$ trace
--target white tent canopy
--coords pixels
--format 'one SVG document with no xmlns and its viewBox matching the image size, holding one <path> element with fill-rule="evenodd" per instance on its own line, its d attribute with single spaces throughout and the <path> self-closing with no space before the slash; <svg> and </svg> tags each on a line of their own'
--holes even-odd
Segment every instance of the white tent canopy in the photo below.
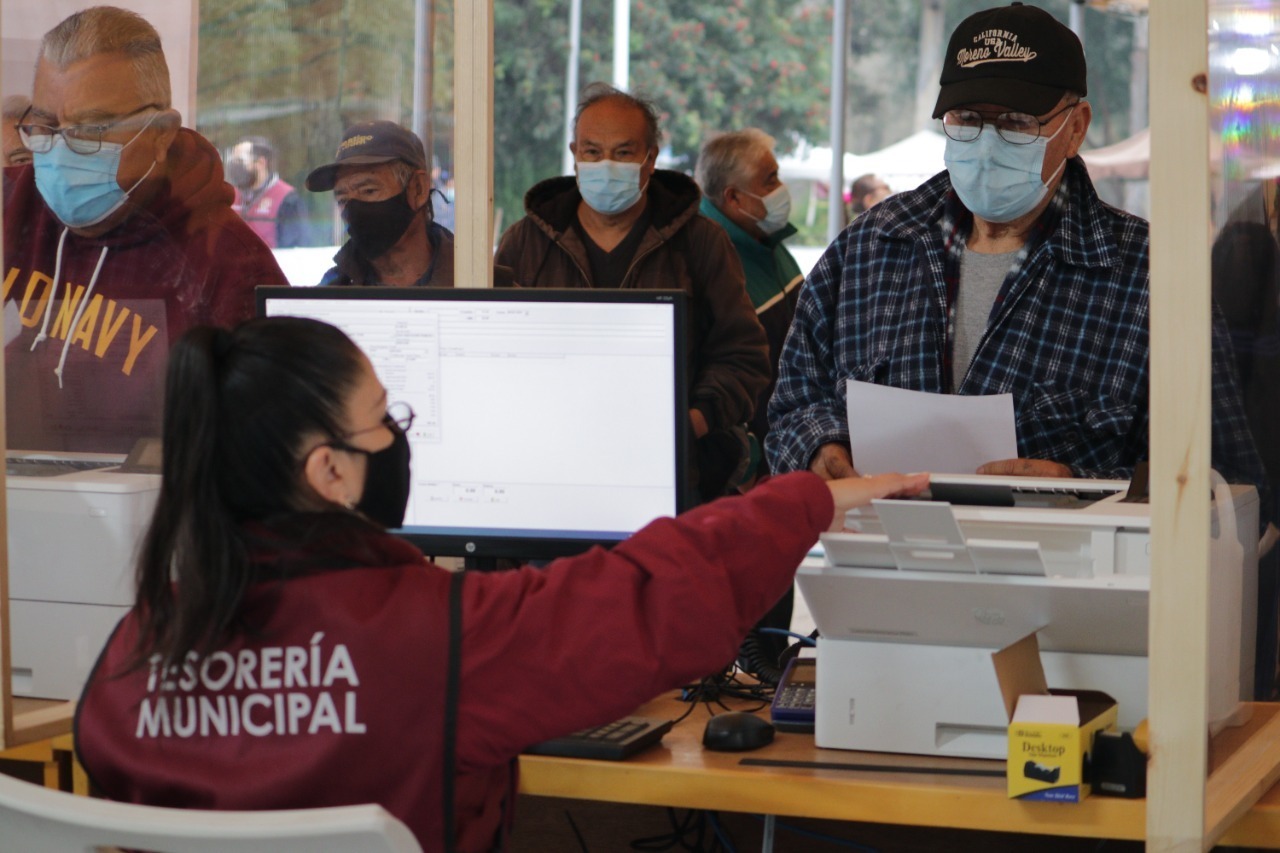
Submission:
<svg viewBox="0 0 1280 853">
<path fill-rule="evenodd" d="M 937 131 L 925 129 L 877 151 L 861 156 L 860 160 L 865 166 L 862 172 L 851 174 L 850 178 L 868 172 L 878 175 L 895 191 L 912 189 L 945 168 L 944 158 L 945 136 Z"/>
<path fill-rule="evenodd" d="M 1081 151 L 1080 155 L 1084 161 L 1093 180 L 1099 180 L 1108 178 L 1147 179 L 1150 154 L 1150 139 L 1149 128 L 1145 128 L 1129 137 L 1111 145 L 1087 151 Z"/>
<path fill-rule="evenodd" d="M 845 154 L 843 161 L 844 176 L 850 181 L 863 174 L 873 173 L 879 176 L 896 191 L 914 188 L 928 178 L 945 168 L 943 160 L 945 137 L 936 131 L 923 130 L 879 150 L 865 155 Z M 827 182 L 830 178 L 832 152 L 829 147 L 802 147 L 800 151 L 779 159 L 779 174 L 783 181 L 808 181 Z"/>
<path fill-rule="evenodd" d="M 815 181 L 825 183 L 830 180 L 832 156 L 831 147 L 814 147 L 803 144 L 796 152 L 779 159 L 779 177 L 784 181 Z M 861 158 L 851 153 L 844 153 L 843 168 L 845 176 L 856 176 L 866 172 L 859 165 Z"/>
</svg>

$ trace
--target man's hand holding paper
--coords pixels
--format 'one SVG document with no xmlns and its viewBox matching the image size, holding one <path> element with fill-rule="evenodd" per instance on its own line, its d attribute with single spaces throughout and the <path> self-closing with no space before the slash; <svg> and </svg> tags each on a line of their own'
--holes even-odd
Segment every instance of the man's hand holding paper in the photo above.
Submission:
<svg viewBox="0 0 1280 853">
<path fill-rule="evenodd" d="M 1071 469 L 1054 461 L 1018 458 L 1012 394 L 973 396 L 928 393 L 848 380 L 846 397 L 850 436 L 850 466 L 865 474 L 892 471 L 926 470 L 938 473 L 980 474 L 1071 477 Z M 815 455 L 814 466 L 823 460 L 830 469 L 837 445 L 826 445 Z"/>
</svg>

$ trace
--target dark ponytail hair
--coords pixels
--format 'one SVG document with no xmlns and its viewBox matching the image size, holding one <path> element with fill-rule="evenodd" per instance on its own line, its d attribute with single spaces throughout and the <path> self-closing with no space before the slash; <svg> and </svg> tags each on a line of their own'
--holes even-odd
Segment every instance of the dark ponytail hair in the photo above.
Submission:
<svg viewBox="0 0 1280 853">
<path fill-rule="evenodd" d="M 300 458 L 307 435 L 340 435 L 344 430 L 345 400 L 360 376 L 361 352 L 341 330 L 314 320 L 284 317 L 251 320 L 231 331 L 210 327 L 191 328 L 175 345 L 169 356 L 164 411 L 162 482 L 156 509 L 142 546 L 137 569 L 137 607 L 141 625 L 134 665 L 142 665 L 155 655 L 165 667 L 180 664 L 189 651 L 206 652 L 230 631 L 252 574 L 241 528 L 242 522 L 305 508 Z"/>
</svg>

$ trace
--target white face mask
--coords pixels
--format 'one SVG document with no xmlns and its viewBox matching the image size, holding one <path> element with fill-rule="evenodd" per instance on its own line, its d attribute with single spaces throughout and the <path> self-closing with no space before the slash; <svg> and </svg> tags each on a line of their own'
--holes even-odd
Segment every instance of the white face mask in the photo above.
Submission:
<svg viewBox="0 0 1280 853">
<path fill-rule="evenodd" d="M 781 184 L 765 196 L 757 196 L 745 190 L 738 190 L 744 194 L 760 200 L 763 204 L 766 212 L 764 217 L 757 219 L 757 226 L 767 235 L 771 235 L 782 229 L 788 222 L 791 210 L 792 202 L 789 190 L 785 184 Z"/>
</svg>

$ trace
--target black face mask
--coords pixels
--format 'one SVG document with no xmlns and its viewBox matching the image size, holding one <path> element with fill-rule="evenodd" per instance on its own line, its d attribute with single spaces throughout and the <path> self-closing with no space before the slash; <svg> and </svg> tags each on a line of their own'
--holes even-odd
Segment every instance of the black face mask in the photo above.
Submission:
<svg viewBox="0 0 1280 853">
<path fill-rule="evenodd" d="M 254 185 L 255 176 L 253 172 L 243 161 L 233 159 L 226 164 L 225 175 L 227 181 L 241 190 L 248 190 Z"/>
<path fill-rule="evenodd" d="M 407 190 L 393 197 L 377 202 L 350 200 L 345 203 L 342 215 L 347 224 L 347 232 L 362 255 L 369 259 L 378 258 L 397 243 L 407 230 L 416 214 L 407 202 Z"/>
<path fill-rule="evenodd" d="M 381 451 L 371 452 L 350 448 L 365 455 L 367 459 L 365 483 L 361 498 L 355 508 L 369 518 L 390 529 L 400 528 L 403 524 L 410 488 L 410 446 L 405 432 L 393 423 L 386 423 L 393 435 L 393 443 Z"/>
</svg>

